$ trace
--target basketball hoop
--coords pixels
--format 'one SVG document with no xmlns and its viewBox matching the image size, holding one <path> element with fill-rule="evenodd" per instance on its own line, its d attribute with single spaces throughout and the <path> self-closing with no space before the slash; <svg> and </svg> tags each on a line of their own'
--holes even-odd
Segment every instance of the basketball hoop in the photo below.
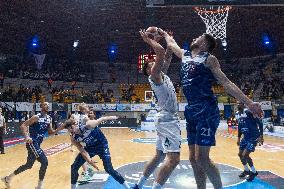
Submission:
<svg viewBox="0 0 284 189">
<path fill-rule="evenodd" d="M 208 9 L 200 7 L 194 7 L 194 9 L 202 19 L 206 26 L 206 32 L 207 34 L 211 34 L 213 36 L 217 39 L 221 39 L 222 43 L 224 41 L 226 41 L 226 26 L 228 14 L 229 10 L 233 7 L 229 6 L 222 7 L 224 6 L 219 6 L 217 9 L 213 7 L 211 7 Z"/>
</svg>

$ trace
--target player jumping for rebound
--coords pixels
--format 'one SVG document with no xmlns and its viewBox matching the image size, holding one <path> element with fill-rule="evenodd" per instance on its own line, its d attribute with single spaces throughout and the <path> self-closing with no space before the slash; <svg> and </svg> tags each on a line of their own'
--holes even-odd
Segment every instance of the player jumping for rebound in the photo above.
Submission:
<svg viewBox="0 0 284 189">
<path fill-rule="evenodd" d="M 172 53 L 168 48 L 166 54 L 163 47 L 157 42 L 149 38 L 143 29 L 140 33 L 142 39 L 154 49 L 156 55 L 156 59 L 149 60 L 145 64 L 143 68 L 144 75 L 148 76 L 151 87 L 154 92 L 158 102 L 158 104 L 161 109 L 157 116 L 157 120 L 156 127 L 157 134 L 156 153 L 154 157 L 148 162 L 144 169 L 143 174 L 138 183 L 134 187 L 134 189 L 142 189 L 143 186 L 147 179 L 154 171 L 161 162 L 165 159 L 158 173 L 154 183 L 151 189 L 160 189 L 165 183 L 175 168 L 180 162 L 181 134 L 178 115 L 177 112 L 178 110 L 176 93 L 173 84 L 170 79 L 165 73 L 168 67 L 171 60 L 171 55 Z"/>
<path fill-rule="evenodd" d="M 218 81 L 223 86 L 227 93 L 233 96 L 246 105 L 255 116 L 262 117 L 263 113 L 259 104 L 260 103 L 255 103 L 246 96 L 235 84 L 231 82 L 221 70 L 219 62 L 217 58 L 210 54 L 216 46 L 216 41 L 214 37 L 208 34 L 204 34 L 195 39 L 190 46 L 190 50 L 181 49 L 170 35 L 161 29 L 158 29 L 158 32 L 163 35 L 167 43 L 168 48 L 170 48 L 176 56 L 182 59 L 181 72 L 181 83 L 183 87 L 183 92 L 188 102 L 184 112 L 186 120 L 187 135 L 189 150 L 189 157 L 193 170 L 198 189 L 206 189 L 206 177 L 208 177 L 215 189 L 222 189 L 222 184 L 220 174 L 218 169 L 209 157 L 211 146 L 215 146 L 215 134 L 220 122 L 220 118 L 217 100 L 211 88 L 214 81 Z"/>
<path fill-rule="evenodd" d="M 238 176 L 241 178 L 246 178 L 249 182 L 253 180 L 258 174 L 253 164 L 253 162 L 250 156 L 249 157 L 250 153 L 254 152 L 257 144 L 258 143 L 262 145 L 264 141 L 263 138 L 263 124 L 261 120 L 257 118 L 254 118 L 252 114 L 249 110 L 245 109 L 243 105 L 241 103 L 238 108 L 239 110 L 236 116 L 238 120 L 238 137 L 237 144 L 239 147 L 239 152 L 238 154 L 242 163 L 244 167 L 244 171 Z M 243 137 L 241 141 L 240 140 L 242 135 L 243 135 Z"/>
</svg>

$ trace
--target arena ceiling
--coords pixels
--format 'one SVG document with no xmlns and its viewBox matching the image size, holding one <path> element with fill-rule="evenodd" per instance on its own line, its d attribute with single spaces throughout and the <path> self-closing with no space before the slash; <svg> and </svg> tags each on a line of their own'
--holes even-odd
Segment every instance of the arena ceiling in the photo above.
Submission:
<svg viewBox="0 0 284 189">
<path fill-rule="evenodd" d="M 117 61 L 133 63 L 137 61 L 138 54 L 144 52 L 148 52 L 149 48 L 141 40 L 138 32 L 140 28 L 144 28 L 154 25 L 174 31 L 174 35 L 178 43 L 182 46 L 184 42 L 190 41 L 194 38 L 205 32 L 205 25 L 197 14 L 193 11 L 192 7 L 180 7 L 146 8 L 146 4 L 145 0 L 109 0 L 105 1 L 99 0 L 28 0 L 23 1 L 12 0 L 0 2 L 0 52 L 7 54 L 23 54 L 27 45 L 27 41 L 34 35 L 39 35 L 41 47 L 40 45 L 41 52 L 56 57 L 68 57 L 72 51 L 73 40 L 81 40 L 76 52 L 76 58 L 80 60 L 91 61 L 108 61 L 108 48 L 110 43 L 117 43 Z M 233 58 L 257 56 L 267 54 L 262 45 L 262 34 L 267 33 L 271 36 L 277 52 L 284 52 L 284 6 L 247 6 L 239 7 L 235 6 L 229 13 L 227 28 L 227 37 L 228 45 L 227 56 Z M 225 58 L 221 46 L 214 53 L 220 58 Z"/>
</svg>

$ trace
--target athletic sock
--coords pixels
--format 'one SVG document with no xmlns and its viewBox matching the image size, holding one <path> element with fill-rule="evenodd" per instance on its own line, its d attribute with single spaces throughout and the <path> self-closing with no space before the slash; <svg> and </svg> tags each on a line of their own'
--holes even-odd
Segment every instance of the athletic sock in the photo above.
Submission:
<svg viewBox="0 0 284 189">
<path fill-rule="evenodd" d="M 139 188 L 143 188 L 143 186 L 148 178 L 143 175 L 138 182 L 138 184 L 137 184 Z"/>
<path fill-rule="evenodd" d="M 152 189 L 162 189 L 162 186 L 158 183 L 155 181 L 153 184 Z"/>
<path fill-rule="evenodd" d="M 252 172 L 255 173 L 256 173 L 256 170 L 254 166 L 253 166 L 251 167 L 250 167 Z"/>
<path fill-rule="evenodd" d="M 126 189 L 130 189 L 130 188 L 129 184 L 125 181 L 123 184 L 123 185 Z"/>
<path fill-rule="evenodd" d="M 245 165 L 244 166 L 244 170 L 246 171 L 250 171 L 250 170 L 247 164 Z"/>
</svg>

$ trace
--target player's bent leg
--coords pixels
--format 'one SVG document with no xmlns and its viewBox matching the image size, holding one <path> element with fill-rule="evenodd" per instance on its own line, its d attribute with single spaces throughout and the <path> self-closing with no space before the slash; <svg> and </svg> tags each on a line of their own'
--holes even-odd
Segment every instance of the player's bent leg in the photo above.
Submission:
<svg viewBox="0 0 284 189">
<path fill-rule="evenodd" d="M 36 160 L 35 156 L 29 155 L 28 155 L 26 164 L 25 164 L 21 166 L 17 169 L 14 171 L 15 176 L 16 175 L 20 174 L 20 173 L 32 168 L 34 163 Z"/>
<path fill-rule="evenodd" d="M 193 145 L 189 145 L 189 160 L 193 169 L 194 174 L 197 186 L 197 189 L 206 189 L 206 175 L 204 171 L 198 166 L 196 161 L 195 158 L 195 146 L 196 146 L 194 143 Z"/>
<path fill-rule="evenodd" d="M 48 160 L 45 154 L 44 153 L 43 151 L 42 153 L 38 159 L 37 159 L 41 164 L 41 166 L 39 172 L 39 179 L 42 180 L 44 179 L 45 175 L 48 165 Z"/>
<path fill-rule="evenodd" d="M 246 177 L 248 175 L 249 175 L 250 172 L 248 167 L 247 164 L 247 160 L 243 155 L 243 151 L 245 150 L 240 149 L 238 155 L 240 159 L 243 166 L 244 166 L 244 170 L 243 172 L 239 174 L 239 178 L 242 179 Z"/>
<path fill-rule="evenodd" d="M 107 158 L 103 159 L 103 165 L 106 172 L 110 175 L 117 181 L 121 184 L 123 184 L 125 180 L 116 170 L 114 170 L 111 160 L 110 156 L 109 158 Z"/>
<path fill-rule="evenodd" d="M 214 189 L 220 189 L 222 188 L 222 184 L 220 174 L 218 169 L 210 158 L 209 159 L 210 146 L 202 146 L 196 145 L 195 154 L 195 159 L 197 163 L 197 164 L 206 174 L 213 185 Z"/>
<path fill-rule="evenodd" d="M 78 172 L 80 168 L 86 161 L 81 154 L 78 154 L 73 163 L 71 166 L 71 184 L 74 185 L 76 184 L 79 176 L 79 173 Z"/>
<path fill-rule="evenodd" d="M 156 153 L 154 157 L 145 165 L 144 169 L 143 174 L 140 178 L 138 182 L 133 188 L 134 189 L 141 189 L 146 181 L 147 181 L 148 177 L 152 174 L 157 167 L 165 158 L 166 154 L 164 154 L 162 150 L 156 149 Z M 160 145 L 162 144 L 158 143 L 161 141 L 157 141 L 157 148 L 158 148 L 162 147 Z"/>
<path fill-rule="evenodd" d="M 161 162 L 165 159 L 166 155 L 165 153 L 164 153 L 160 150 L 156 150 L 156 154 L 155 155 L 146 165 L 143 172 L 143 175 L 148 178 L 154 171 Z"/>
<path fill-rule="evenodd" d="M 246 176 L 246 180 L 249 182 L 253 181 L 254 179 L 258 174 L 258 173 L 255 169 L 253 165 L 252 159 L 251 159 L 249 155 L 250 155 L 250 153 L 254 151 L 254 147 L 252 148 L 253 147 L 246 149 L 245 149 L 243 153 L 243 155 L 246 159 L 248 163 L 251 168 L 251 170 L 249 174 L 249 175 Z M 249 144 L 251 145 L 247 145 L 250 146 L 254 144 Z"/>
<path fill-rule="evenodd" d="M 180 153 L 178 152 L 169 152 L 166 154 L 166 158 L 158 173 L 156 180 L 156 183 L 161 184 L 159 185 L 163 186 L 171 174 L 172 172 L 176 167 L 179 164 L 180 160 Z"/>
<path fill-rule="evenodd" d="M 131 188 L 130 187 L 123 177 L 122 177 L 120 173 L 119 173 L 115 170 L 114 170 L 111 160 L 110 156 L 106 157 L 108 158 L 102 158 L 104 168 L 107 173 L 112 176 L 115 180 L 121 184 L 127 189 Z"/>
</svg>

